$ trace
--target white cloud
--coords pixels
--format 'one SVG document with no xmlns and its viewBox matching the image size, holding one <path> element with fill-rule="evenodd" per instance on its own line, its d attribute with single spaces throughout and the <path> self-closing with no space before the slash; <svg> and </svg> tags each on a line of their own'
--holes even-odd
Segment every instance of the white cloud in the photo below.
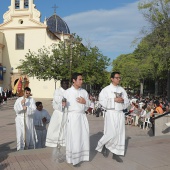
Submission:
<svg viewBox="0 0 170 170">
<path fill-rule="evenodd" d="M 87 40 L 91 42 L 93 46 L 97 46 L 104 55 L 108 54 L 109 53 L 110 54 L 109 58 L 113 59 L 119 55 L 125 53 L 133 52 L 134 48 L 135 47 L 131 48 L 131 44 L 134 39 L 139 36 L 140 36 L 140 31 L 142 27 L 146 25 L 146 23 L 142 15 L 138 10 L 137 6 L 138 2 L 134 3 L 128 4 L 122 7 L 110 10 L 98 10 L 88 11 L 80 13 L 65 17 L 64 19 L 68 25 L 70 29 L 71 33 L 75 33 L 81 37 L 84 39 L 82 40 Z"/>
</svg>

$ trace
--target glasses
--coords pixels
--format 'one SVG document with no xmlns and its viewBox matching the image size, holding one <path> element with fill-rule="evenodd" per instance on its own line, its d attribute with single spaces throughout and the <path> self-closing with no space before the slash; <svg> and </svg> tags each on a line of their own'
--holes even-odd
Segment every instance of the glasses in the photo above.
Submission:
<svg viewBox="0 0 170 170">
<path fill-rule="evenodd" d="M 121 81 L 121 77 L 113 77 L 118 80 L 119 78 Z"/>
</svg>

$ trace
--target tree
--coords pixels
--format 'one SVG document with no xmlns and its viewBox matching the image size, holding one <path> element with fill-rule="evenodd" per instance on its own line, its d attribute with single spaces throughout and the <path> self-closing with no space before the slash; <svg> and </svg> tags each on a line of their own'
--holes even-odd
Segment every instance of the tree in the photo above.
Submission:
<svg viewBox="0 0 170 170">
<path fill-rule="evenodd" d="M 160 67 L 158 68 L 163 70 L 161 71 L 167 70 L 168 74 L 168 86 L 167 84 L 168 92 L 168 99 L 170 102 L 170 73 L 169 69 L 170 63 L 170 49 L 170 17 L 169 19 L 170 13 L 170 0 L 149 0 L 151 1 L 147 1 L 139 3 L 139 10 L 143 11 L 143 14 L 144 16 L 151 25 L 154 31 L 155 37 L 157 38 L 155 48 L 155 49 L 151 51 L 155 53 L 153 54 L 158 56 L 156 57 L 161 59 L 158 60 L 161 61 L 162 67 L 159 65 Z"/>
<path fill-rule="evenodd" d="M 140 66 L 139 62 L 135 57 L 133 54 L 125 54 L 118 56 L 115 60 L 114 59 L 112 64 L 113 68 L 113 71 L 120 71 L 122 76 L 122 80 L 121 82 L 123 86 L 127 87 L 131 87 L 135 88 L 139 86 L 139 78 L 141 73 L 140 70 Z"/>
<path fill-rule="evenodd" d="M 87 48 L 82 43 L 82 39 L 74 34 L 70 39 L 66 41 L 62 41 L 57 44 L 52 44 L 49 48 L 43 47 L 36 52 L 29 51 L 25 56 L 25 60 L 21 60 L 21 64 L 17 68 L 22 71 L 22 73 L 31 77 L 35 77 L 38 79 L 43 79 L 44 81 L 52 79 L 56 80 L 64 78 L 71 79 L 71 74 L 74 72 L 82 72 L 85 78 L 85 82 L 92 84 L 96 83 L 97 84 L 102 84 L 107 81 L 107 73 L 106 69 L 109 65 L 110 59 L 105 56 L 101 53 L 97 47 L 93 47 Z"/>
</svg>

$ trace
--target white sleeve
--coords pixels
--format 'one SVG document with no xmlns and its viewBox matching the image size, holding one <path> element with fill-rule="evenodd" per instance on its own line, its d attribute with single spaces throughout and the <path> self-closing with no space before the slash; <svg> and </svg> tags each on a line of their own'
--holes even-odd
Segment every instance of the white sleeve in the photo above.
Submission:
<svg viewBox="0 0 170 170">
<path fill-rule="evenodd" d="M 106 89 L 104 89 L 100 92 L 99 97 L 99 103 L 106 109 L 114 109 L 115 108 L 114 95 L 113 97 L 109 97 L 108 93 L 107 93 Z"/>
<path fill-rule="evenodd" d="M 89 110 L 88 109 L 90 106 L 89 94 L 85 91 L 86 92 L 85 97 L 86 102 L 85 106 L 85 110 Z"/>
<path fill-rule="evenodd" d="M 31 101 L 30 105 L 27 105 L 27 103 L 25 104 L 27 108 L 27 114 L 30 115 L 34 113 L 36 109 L 35 101 L 32 97 L 31 100 Z"/>
<path fill-rule="evenodd" d="M 15 103 L 14 105 L 14 109 L 17 115 L 18 114 L 24 113 L 23 107 L 21 103 L 21 98 L 18 98 Z"/>
<path fill-rule="evenodd" d="M 123 88 L 123 94 L 124 104 L 124 108 L 123 109 L 129 108 L 127 107 L 130 105 L 130 101 L 129 100 L 126 92 Z"/>
<path fill-rule="evenodd" d="M 59 110 L 62 111 L 62 103 L 63 95 L 61 95 L 60 89 L 56 89 L 54 93 L 53 100 L 53 107 L 55 110 Z"/>
</svg>

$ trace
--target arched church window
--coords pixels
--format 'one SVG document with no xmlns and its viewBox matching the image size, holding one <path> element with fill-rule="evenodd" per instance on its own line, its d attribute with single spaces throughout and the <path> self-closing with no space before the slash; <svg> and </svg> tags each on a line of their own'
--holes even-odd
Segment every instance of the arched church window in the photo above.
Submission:
<svg viewBox="0 0 170 170">
<path fill-rule="evenodd" d="M 19 9 L 20 7 L 20 0 L 15 0 L 15 9 Z"/>
<path fill-rule="evenodd" d="M 28 8 L 29 7 L 29 3 L 28 2 L 29 0 L 24 0 L 24 8 Z"/>
</svg>

